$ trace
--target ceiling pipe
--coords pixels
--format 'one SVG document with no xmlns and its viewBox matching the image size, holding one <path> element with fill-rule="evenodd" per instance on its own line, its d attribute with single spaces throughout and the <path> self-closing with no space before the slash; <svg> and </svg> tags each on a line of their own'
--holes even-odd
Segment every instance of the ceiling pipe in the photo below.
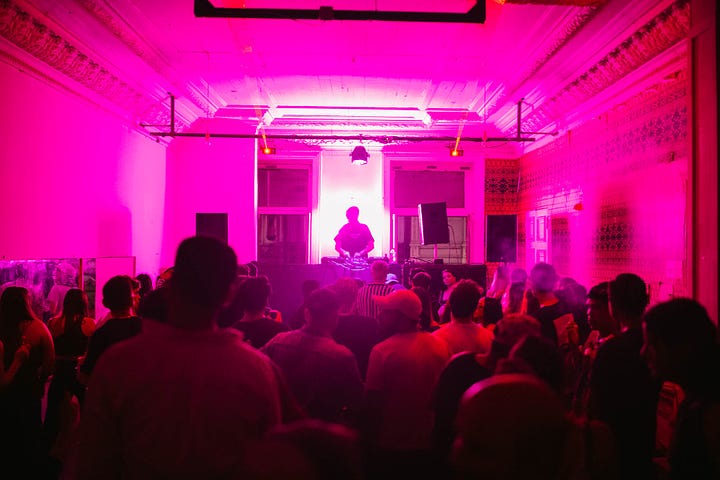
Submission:
<svg viewBox="0 0 720 480">
<path fill-rule="evenodd" d="M 175 96 L 170 93 L 170 132 L 146 132 L 152 136 L 158 138 L 170 137 L 211 138 L 238 138 L 255 139 L 259 138 L 295 140 L 366 140 L 384 144 L 407 142 L 442 141 L 446 142 L 450 141 L 457 142 L 458 138 L 454 136 L 381 135 L 370 136 L 366 135 L 327 135 L 317 134 L 313 135 L 295 134 L 274 134 L 258 133 L 258 129 L 254 134 L 195 132 L 184 133 L 175 131 Z M 518 104 L 518 135 L 514 137 L 465 137 L 461 140 L 468 142 L 533 142 L 535 138 L 525 138 L 520 135 L 521 108 L 522 99 Z M 142 124 L 141 122 L 140 127 L 163 127 L 158 125 Z"/>
</svg>

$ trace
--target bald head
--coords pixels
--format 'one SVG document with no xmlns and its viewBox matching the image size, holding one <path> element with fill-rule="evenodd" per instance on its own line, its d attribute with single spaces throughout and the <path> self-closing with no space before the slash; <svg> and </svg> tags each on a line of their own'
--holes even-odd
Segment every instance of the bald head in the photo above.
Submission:
<svg viewBox="0 0 720 480">
<path fill-rule="evenodd" d="M 557 479 L 565 437 L 570 427 L 560 398 L 550 387 L 540 380 L 528 375 L 518 374 L 505 374 L 491 377 L 472 386 L 463 397 L 457 418 L 458 433 L 453 452 L 453 462 L 462 478 L 505 479 Z"/>
</svg>

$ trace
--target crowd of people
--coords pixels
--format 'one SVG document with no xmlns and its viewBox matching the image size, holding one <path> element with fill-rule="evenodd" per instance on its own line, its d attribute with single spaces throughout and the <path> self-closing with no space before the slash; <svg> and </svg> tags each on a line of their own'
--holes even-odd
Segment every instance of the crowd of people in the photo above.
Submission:
<svg viewBox="0 0 720 480">
<path fill-rule="evenodd" d="M 81 289 L 68 288 L 58 312 L 46 323 L 34 316 L 24 287 L 6 287 L 0 301 L 0 478 L 115 478 L 382 479 L 386 478 L 579 479 L 720 479 L 720 352 L 716 328 L 704 307 L 692 299 L 678 298 L 650 306 L 646 283 L 636 274 L 624 273 L 587 289 L 571 278 L 560 278 L 551 264 L 538 263 L 529 271 L 499 267 L 487 291 L 471 279 L 458 278 L 450 267 L 442 273 L 443 291 L 431 292 L 431 275 L 419 268 L 403 286 L 382 260 L 372 263 L 369 283 L 343 277 L 326 286 L 309 279 L 302 284 L 304 301 L 287 320 L 270 306 L 272 287 L 267 278 L 242 272 L 231 247 L 210 237 L 192 237 L 180 243 L 174 264 L 153 286 L 150 277 L 113 276 L 102 288 L 102 303 L 110 312 L 98 321 L 88 316 L 87 298 Z M 677 411 L 658 408 L 663 392 L 676 392 Z M 671 442 L 660 441 L 659 418 L 671 426 Z"/>
</svg>

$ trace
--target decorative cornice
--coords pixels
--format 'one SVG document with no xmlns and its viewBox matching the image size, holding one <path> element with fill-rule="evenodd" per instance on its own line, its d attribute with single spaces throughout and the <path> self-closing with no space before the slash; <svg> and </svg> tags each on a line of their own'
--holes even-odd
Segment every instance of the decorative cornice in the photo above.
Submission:
<svg viewBox="0 0 720 480">
<path fill-rule="evenodd" d="M 578 13 L 568 22 L 563 25 L 563 29 L 556 29 L 551 32 L 554 38 L 545 49 L 545 51 L 538 55 L 536 61 L 528 66 L 526 70 L 516 77 L 522 79 L 529 79 L 572 38 L 584 26 L 596 15 L 599 10 L 597 3 L 603 4 L 604 0 L 600 2 L 591 2 L 593 5 L 580 9 Z M 517 85 L 510 88 L 502 88 L 498 90 L 502 93 L 492 100 L 492 104 L 486 106 L 487 114 L 489 116 L 496 114 L 501 107 L 505 109 L 508 96 L 517 89 Z M 538 3 L 536 2 L 506 2 L 509 3 Z"/>
<path fill-rule="evenodd" d="M 200 111 L 205 111 L 209 100 L 196 89 L 188 88 L 181 82 L 171 80 L 177 76 L 175 72 L 159 54 L 139 35 L 121 19 L 108 3 L 102 0 L 77 0 L 80 5 L 91 15 L 97 19 L 114 36 L 162 77 L 170 80 L 176 90 L 172 93 L 177 97 L 189 98 Z"/>
<path fill-rule="evenodd" d="M 0 0 L 0 35 L 10 42 L 61 73 L 120 107 L 124 111 L 131 113 L 145 123 L 157 125 L 170 125 L 170 115 L 167 103 L 153 99 L 121 79 L 89 54 L 84 52 L 47 26 L 42 20 L 31 15 L 10 0 Z M 176 130 L 181 131 L 188 124 L 180 117 L 176 115 Z"/>
<path fill-rule="evenodd" d="M 678 42 L 688 36 L 690 21 L 690 0 L 678 0 L 629 37 L 593 66 L 525 118 L 523 124 L 523 131 L 538 131 L 602 91 Z"/>
</svg>

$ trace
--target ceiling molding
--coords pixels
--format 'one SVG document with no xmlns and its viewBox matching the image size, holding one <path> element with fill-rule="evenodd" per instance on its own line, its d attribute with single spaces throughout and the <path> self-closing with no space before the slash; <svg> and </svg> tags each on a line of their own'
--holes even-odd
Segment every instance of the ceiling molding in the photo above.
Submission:
<svg viewBox="0 0 720 480">
<path fill-rule="evenodd" d="M 71 79 L 131 113 L 145 123 L 155 125 L 169 125 L 170 121 L 169 107 L 163 102 L 150 97 L 114 74 L 90 53 L 82 50 L 51 28 L 40 18 L 31 14 L 10 0 L 1 0 L 0 5 L 0 35 L 19 48 Z M 182 116 L 176 116 L 176 127 L 179 132 L 189 124 Z"/>
<path fill-rule="evenodd" d="M 690 23 L 690 0 L 678 0 L 663 11 L 626 39 L 594 65 L 523 119 L 523 131 L 536 131 L 556 122 L 559 117 L 566 115 L 579 105 L 598 94 L 678 42 L 687 37 Z"/>
</svg>

